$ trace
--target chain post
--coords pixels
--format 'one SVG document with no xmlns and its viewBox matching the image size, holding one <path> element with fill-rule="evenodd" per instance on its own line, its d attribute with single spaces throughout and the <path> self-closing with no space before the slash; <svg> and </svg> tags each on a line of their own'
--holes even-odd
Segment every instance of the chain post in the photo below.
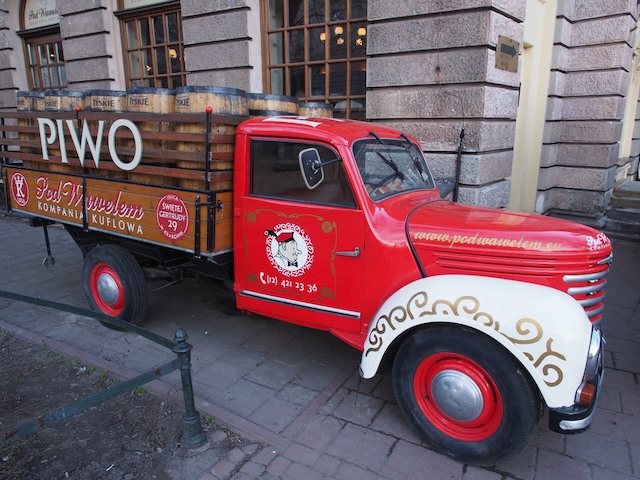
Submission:
<svg viewBox="0 0 640 480">
<path fill-rule="evenodd" d="M 176 330 L 174 338 L 176 345 L 172 350 L 178 357 L 180 361 L 180 369 L 185 408 L 185 413 L 183 417 L 183 421 L 184 431 L 181 444 L 187 448 L 198 448 L 206 443 L 206 437 L 202 431 L 199 414 L 195 408 L 193 387 L 191 375 L 191 355 L 192 345 L 187 343 L 188 335 L 184 329 L 180 328 Z"/>
</svg>

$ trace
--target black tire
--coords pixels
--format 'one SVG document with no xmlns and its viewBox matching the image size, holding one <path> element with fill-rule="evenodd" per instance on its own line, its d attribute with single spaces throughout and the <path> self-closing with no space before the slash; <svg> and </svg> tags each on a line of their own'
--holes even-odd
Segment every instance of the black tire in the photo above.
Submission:
<svg viewBox="0 0 640 480">
<path fill-rule="evenodd" d="M 410 335 L 399 348 L 393 367 L 393 382 L 395 395 L 402 413 L 410 424 L 433 449 L 463 463 L 481 466 L 488 466 L 506 462 L 520 453 L 529 443 L 535 432 L 540 412 L 540 401 L 538 393 L 527 373 L 508 351 L 488 336 L 474 330 L 451 326 L 428 328 Z"/>
<path fill-rule="evenodd" d="M 97 246 L 89 251 L 84 259 L 83 270 L 83 284 L 86 297 L 92 310 L 136 324 L 140 323 L 146 314 L 148 303 L 148 291 L 145 277 L 141 267 L 130 252 L 116 245 L 105 244 Z M 107 327 L 118 330 L 123 330 L 106 322 L 101 322 Z"/>
</svg>

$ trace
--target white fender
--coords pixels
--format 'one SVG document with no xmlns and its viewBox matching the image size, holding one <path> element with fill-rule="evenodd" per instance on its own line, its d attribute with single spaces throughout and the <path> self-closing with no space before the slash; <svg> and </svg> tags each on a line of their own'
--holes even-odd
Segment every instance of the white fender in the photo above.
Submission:
<svg viewBox="0 0 640 480">
<path fill-rule="evenodd" d="M 405 332 L 420 325 L 435 323 L 459 324 L 473 328 L 486 334 L 504 346 L 523 366 L 530 374 L 550 409 L 574 405 L 576 391 L 582 382 L 592 327 L 584 310 L 570 295 L 552 288 L 518 281 L 465 275 L 443 275 L 417 280 L 403 287 L 386 300 L 376 314 L 370 326 L 359 369 L 363 378 L 370 378 L 375 375 L 386 351 L 396 338 Z"/>
</svg>

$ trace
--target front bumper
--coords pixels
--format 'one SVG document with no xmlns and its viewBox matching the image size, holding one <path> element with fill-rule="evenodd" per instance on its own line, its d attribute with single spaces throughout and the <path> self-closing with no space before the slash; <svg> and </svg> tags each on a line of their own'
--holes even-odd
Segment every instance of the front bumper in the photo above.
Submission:
<svg viewBox="0 0 640 480">
<path fill-rule="evenodd" d="M 575 434 L 583 432 L 588 429 L 592 421 L 597 404 L 598 397 L 601 391 L 604 374 L 604 352 L 601 347 L 598 362 L 597 375 L 589 382 L 595 386 L 595 392 L 593 400 L 589 405 L 576 404 L 572 406 L 549 410 L 549 429 L 557 433 L 570 434 Z"/>
</svg>

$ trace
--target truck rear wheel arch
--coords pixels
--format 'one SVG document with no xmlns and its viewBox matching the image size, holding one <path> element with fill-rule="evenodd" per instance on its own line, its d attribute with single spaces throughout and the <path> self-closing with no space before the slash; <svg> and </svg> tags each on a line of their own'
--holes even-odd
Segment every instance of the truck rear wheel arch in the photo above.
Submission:
<svg viewBox="0 0 640 480">
<path fill-rule="evenodd" d="M 134 324 L 139 324 L 143 319 L 146 313 L 148 304 L 148 293 L 146 281 L 143 271 L 133 255 L 127 249 L 111 244 L 103 244 L 95 247 L 87 252 L 83 266 L 83 287 L 89 304 L 92 310 L 125 320 Z M 103 322 L 106 326 L 113 328 L 110 324 Z"/>
<path fill-rule="evenodd" d="M 533 436 L 542 410 L 541 396 L 529 374 L 507 350 L 482 332 L 464 327 L 440 324 L 408 332 L 394 351 L 392 379 L 395 393 L 400 409 L 411 426 L 436 450 L 464 463 L 487 466 L 504 462 L 514 457 L 526 447 Z"/>
</svg>

